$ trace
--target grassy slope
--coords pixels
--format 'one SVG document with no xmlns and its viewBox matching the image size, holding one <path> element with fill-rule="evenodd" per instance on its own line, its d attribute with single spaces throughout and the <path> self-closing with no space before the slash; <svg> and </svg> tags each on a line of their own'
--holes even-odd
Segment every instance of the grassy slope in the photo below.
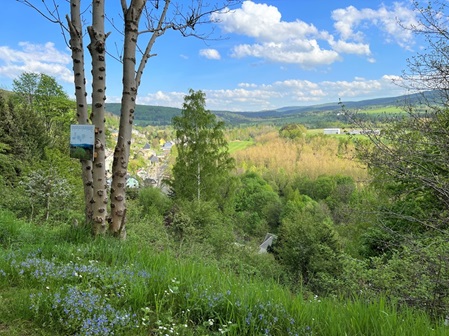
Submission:
<svg viewBox="0 0 449 336">
<path fill-rule="evenodd" d="M 395 106 L 381 106 L 383 107 L 365 108 L 360 111 L 361 113 L 374 114 L 380 114 L 384 113 L 391 114 L 401 114 L 405 113 L 403 109 L 399 107 Z"/>
<path fill-rule="evenodd" d="M 381 299 L 377 302 L 347 301 L 314 298 L 306 300 L 299 296 L 293 296 L 286 290 L 274 283 L 257 281 L 222 272 L 212 263 L 178 259 L 165 252 L 155 252 L 148 243 L 143 245 L 132 237 L 124 243 L 108 238 L 92 240 L 87 230 L 71 228 L 63 225 L 56 227 L 35 226 L 15 219 L 13 215 L 0 211 L 0 335 L 56 335 L 78 334 L 109 335 L 112 329 L 119 335 L 163 335 L 167 334 L 190 335 L 259 335 L 267 333 L 274 335 L 446 335 L 448 330 L 442 326 L 434 326 L 425 315 L 409 310 L 398 311 Z"/>
</svg>

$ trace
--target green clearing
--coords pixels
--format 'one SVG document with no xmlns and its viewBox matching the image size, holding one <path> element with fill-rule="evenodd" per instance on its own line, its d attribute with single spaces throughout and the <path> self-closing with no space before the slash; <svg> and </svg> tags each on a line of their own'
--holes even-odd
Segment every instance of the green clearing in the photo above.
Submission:
<svg viewBox="0 0 449 336">
<path fill-rule="evenodd" d="M 238 151 L 243 150 L 250 146 L 254 145 L 254 141 L 252 140 L 248 140 L 250 141 L 235 141 L 229 142 L 229 153 L 232 153 Z"/>
<path fill-rule="evenodd" d="M 396 106 L 383 106 L 381 107 L 367 108 L 356 111 L 359 113 L 374 114 L 400 114 L 405 113 L 404 109 L 400 107 Z"/>
</svg>

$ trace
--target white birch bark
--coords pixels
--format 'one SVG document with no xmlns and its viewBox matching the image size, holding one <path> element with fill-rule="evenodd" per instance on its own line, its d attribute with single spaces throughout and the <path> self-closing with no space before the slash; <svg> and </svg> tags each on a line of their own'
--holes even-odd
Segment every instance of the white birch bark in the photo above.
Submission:
<svg viewBox="0 0 449 336">
<path fill-rule="evenodd" d="M 92 25 L 88 27 L 90 42 L 88 46 L 92 60 L 92 122 L 95 126 L 95 155 L 92 168 L 93 182 L 93 195 L 92 199 L 93 221 L 92 230 L 94 235 L 102 234 L 106 232 L 107 224 L 107 207 L 108 203 L 105 161 L 105 147 L 106 143 L 105 130 L 105 110 L 104 106 L 106 98 L 105 92 L 106 88 L 106 77 L 105 46 L 107 36 L 104 31 L 104 21 L 105 17 L 104 0 L 94 0 L 92 3 Z"/>
<path fill-rule="evenodd" d="M 164 22 L 171 0 L 166 0 L 164 8 L 160 16 L 158 24 L 155 28 L 143 54 L 137 69 L 136 52 L 139 34 L 139 24 L 143 10 L 146 4 L 146 0 L 133 0 L 127 8 L 126 1 L 122 0 L 122 7 L 124 16 L 125 24 L 123 68 L 123 88 L 121 106 L 121 113 L 118 140 L 114 153 L 114 157 L 112 171 L 113 177 L 111 189 L 111 220 L 109 229 L 112 234 L 123 239 L 126 237 L 126 181 L 130 150 L 132 130 L 137 93 L 143 71 L 148 60 L 151 56 L 150 53 L 156 39 L 163 34 L 168 27 L 164 27 Z"/>
<path fill-rule="evenodd" d="M 86 86 L 84 54 L 82 28 L 80 4 L 80 0 L 70 0 L 70 17 L 66 16 L 70 35 L 70 39 L 69 43 L 71 51 L 71 55 L 73 63 L 73 70 L 74 76 L 77 122 L 80 124 L 89 124 L 88 115 L 88 110 Z M 82 172 L 82 178 L 84 189 L 84 193 L 85 213 L 86 223 L 91 223 L 93 215 L 92 206 L 93 193 L 92 162 L 91 160 L 81 160 Z"/>
</svg>

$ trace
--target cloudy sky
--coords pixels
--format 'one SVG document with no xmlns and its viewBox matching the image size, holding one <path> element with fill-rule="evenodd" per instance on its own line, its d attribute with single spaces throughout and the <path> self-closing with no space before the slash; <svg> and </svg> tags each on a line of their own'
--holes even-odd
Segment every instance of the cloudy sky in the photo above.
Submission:
<svg viewBox="0 0 449 336">
<path fill-rule="evenodd" d="M 291 106 L 319 104 L 400 95 L 407 92 L 392 82 L 407 68 L 406 59 L 413 56 L 422 46 L 410 31 L 402 29 L 398 21 L 405 25 L 413 24 L 416 19 L 409 0 L 398 1 L 294 0 L 248 0 L 226 13 L 217 14 L 211 18 L 217 22 L 200 28 L 202 33 L 213 29 L 212 39 L 206 41 L 193 38 L 184 38 L 172 30 L 158 39 L 152 51 L 156 56 L 149 60 L 139 91 L 138 104 L 145 104 L 180 107 L 184 96 L 190 88 L 205 91 L 208 109 L 254 111 Z M 70 54 L 60 29 L 30 8 L 13 0 L 2 0 L 3 17 L 0 23 L 0 88 L 11 89 L 12 80 L 24 72 L 41 72 L 55 77 L 71 96 L 73 91 Z M 121 90 L 121 64 L 112 58 L 107 61 L 107 102 L 119 102 Z M 120 55 L 120 35 L 112 26 L 107 48 L 112 55 Z M 105 3 L 111 19 L 120 11 L 118 0 L 110 0 Z M 60 10 L 62 15 L 67 5 L 65 0 L 55 0 L 61 4 Z M 187 5 L 192 0 L 178 0 Z M 42 0 L 32 0 L 39 5 Z"/>
</svg>

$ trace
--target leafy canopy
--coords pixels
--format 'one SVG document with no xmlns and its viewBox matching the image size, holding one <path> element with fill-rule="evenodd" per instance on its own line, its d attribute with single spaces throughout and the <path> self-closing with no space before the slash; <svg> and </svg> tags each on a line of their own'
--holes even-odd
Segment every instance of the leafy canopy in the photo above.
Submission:
<svg viewBox="0 0 449 336">
<path fill-rule="evenodd" d="M 205 108 L 205 94 L 201 91 L 195 91 L 191 89 L 185 98 L 181 115 L 173 118 L 173 125 L 176 132 L 178 156 L 173 169 L 173 178 L 170 184 L 177 198 L 193 200 L 220 200 L 227 191 L 229 174 L 234 165 L 234 161 L 228 153 L 228 145 L 224 135 L 224 123 L 216 120 L 216 116 Z"/>
</svg>

